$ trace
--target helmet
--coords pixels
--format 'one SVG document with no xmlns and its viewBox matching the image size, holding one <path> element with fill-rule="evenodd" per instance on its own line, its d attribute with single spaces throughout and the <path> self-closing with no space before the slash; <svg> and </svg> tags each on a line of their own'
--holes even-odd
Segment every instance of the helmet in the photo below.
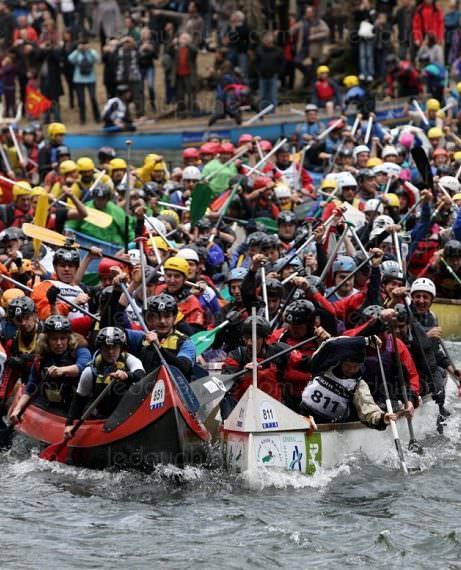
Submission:
<svg viewBox="0 0 461 570">
<path fill-rule="evenodd" d="M 45 320 L 44 325 L 44 333 L 57 332 L 62 332 L 71 333 L 72 331 L 71 325 L 69 319 L 61 315 L 52 315 Z"/>
<path fill-rule="evenodd" d="M 263 188 L 267 186 L 273 186 L 274 184 L 273 180 L 270 177 L 266 176 L 257 176 L 254 181 L 253 184 L 253 188 L 254 190 Z"/>
<path fill-rule="evenodd" d="M 383 196 L 388 206 L 394 208 L 398 208 L 400 205 L 400 201 L 399 196 L 393 193 L 387 193 L 387 194 Z"/>
<path fill-rule="evenodd" d="M 291 153 L 291 149 L 288 143 L 284 143 L 276 150 L 275 154 L 277 155 L 283 153 Z"/>
<path fill-rule="evenodd" d="M 434 138 L 442 138 L 443 136 L 443 132 L 441 128 L 437 127 L 433 127 L 429 129 L 427 133 L 427 136 L 429 139 Z"/>
<path fill-rule="evenodd" d="M 453 176 L 442 176 L 439 181 L 439 184 L 444 188 L 450 192 L 456 193 L 460 191 L 460 184 L 457 178 Z"/>
<path fill-rule="evenodd" d="M 164 264 L 164 270 L 172 270 L 181 273 L 187 278 L 189 271 L 189 265 L 186 259 L 177 256 L 173 256 L 168 259 Z"/>
<path fill-rule="evenodd" d="M 404 281 L 404 276 L 397 261 L 391 260 L 387 260 L 381 263 L 381 268 L 382 274 L 381 279 L 382 283 L 386 283 L 392 280 L 397 280 Z"/>
<path fill-rule="evenodd" d="M 318 111 L 318 109 L 317 105 L 310 103 L 308 104 L 306 104 L 305 109 L 304 108 L 305 113 L 313 111 Z"/>
<path fill-rule="evenodd" d="M 461 200 L 461 193 L 456 193 L 452 198 L 454 202 Z"/>
<path fill-rule="evenodd" d="M 441 107 L 440 104 L 440 103 L 437 99 L 431 98 L 432 99 L 428 99 L 426 105 L 426 109 L 429 111 L 439 111 Z"/>
<path fill-rule="evenodd" d="M 371 199 L 366 201 L 364 209 L 364 212 L 377 212 L 378 214 L 382 214 L 383 210 L 383 206 L 380 200 L 378 199 Z"/>
<path fill-rule="evenodd" d="M 378 318 L 380 317 L 383 310 L 383 307 L 379 305 L 370 305 L 368 306 L 362 310 L 362 314 L 369 319 L 372 318 Z"/>
<path fill-rule="evenodd" d="M 316 72 L 317 76 L 319 76 L 324 73 L 328 74 L 330 71 L 329 67 L 325 65 L 318 66 Z"/>
<path fill-rule="evenodd" d="M 47 196 L 49 195 L 47 191 L 41 186 L 34 186 L 32 190 L 32 196 L 43 196 L 43 195 Z"/>
<path fill-rule="evenodd" d="M 201 176 L 201 172 L 200 171 L 197 167 L 193 166 L 189 166 L 184 169 L 182 176 L 183 180 L 200 180 Z"/>
<path fill-rule="evenodd" d="M 461 242 L 457 240 L 449 240 L 445 245 L 443 251 L 443 255 L 448 258 L 453 257 L 461 257 Z"/>
<path fill-rule="evenodd" d="M 249 247 L 261 246 L 266 236 L 265 232 L 257 231 L 248 236 L 246 239 L 246 243 L 247 243 Z"/>
<path fill-rule="evenodd" d="M 278 248 L 280 244 L 280 241 L 278 235 L 274 234 L 268 235 L 270 234 L 265 234 L 265 235 L 261 242 L 261 247 L 264 249 Z"/>
<path fill-rule="evenodd" d="M 23 238 L 24 236 L 23 231 L 18 228 L 10 227 L 3 230 L 0 234 L 0 242 L 10 241 L 11 240 L 17 240 Z"/>
<path fill-rule="evenodd" d="M 414 134 L 408 131 L 403 130 L 400 135 L 399 140 L 399 144 L 406 149 L 410 149 L 413 145 L 415 139 Z"/>
<path fill-rule="evenodd" d="M 328 176 L 322 180 L 320 185 L 321 189 L 336 189 L 337 185 L 336 180 L 333 178 Z"/>
<path fill-rule="evenodd" d="M 67 131 L 66 132 L 66 127 L 64 124 L 60 123 L 50 123 L 48 127 L 48 136 L 52 139 L 58 135 L 65 135 Z"/>
<path fill-rule="evenodd" d="M 112 192 L 111 188 L 108 184 L 100 183 L 92 190 L 92 194 L 91 192 L 93 198 L 107 198 L 111 196 Z"/>
<path fill-rule="evenodd" d="M 33 301 L 29 297 L 25 297 L 24 292 L 20 289 L 13 288 L 5 290 L 1 297 L 1 304 L 4 309 L 7 309 L 8 318 L 12 319 L 16 317 L 24 316 L 26 314 L 31 314 L 35 312 L 35 306 Z M 27 301 L 23 303 L 22 299 L 27 299 Z"/>
<path fill-rule="evenodd" d="M 125 160 L 121 158 L 114 158 L 109 162 L 109 166 L 112 171 L 115 170 L 126 170 L 127 168 L 127 164 Z"/>
<path fill-rule="evenodd" d="M 78 250 L 74 249 L 64 248 L 58 248 L 54 254 L 53 259 L 53 265 L 57 265 L 60 263 L 71 263 L 72 265 L 79 266 L 80 262 L 80 258 Z"/>
<path fill-rule="evenodd" d="M 304 299 L 291 302 L 286 309 L 285 313 L 284 318 L 287 323 L 298 325 L 299 324 L 305 324 L 315 316 L 315 308 L 312 302 Z"/>
<path fill-rule="evenodd" d="M 175 315 L 178 313 L 178 306 L 176 301 L 174 297 L 168 294 L 163 293 L 158 295 L 147 298 L 147 311 L 155 313 L 171 313 Z"/>
<path fill-rule="evenodd" d="M 362 153 L 370 153 L 370 150 L 368 146 L 366 145 L 359 145 L 354 148 L 353 153 L 354 159 L 356 160 L 358 155 Z"/>
<path fill-rule="evenodd" d="M 271 142 L 263 139 L 263 140 L 260 141 L 260 147 L 263 152 L 269 152 L 272 150 L 273 146 Z"/>
<path fill-rule="evenodd" d="M 390 54 L 386 56 L 385 61 L 386 66 L 395 65 L 398 63 L 399 63 L 399 61 L 398 57 L 394 54 Z"/>
<path fill-rule="evenodd" d="M 296 216 L 294 212 L 288 211 L 281 211 L 277 219 L 278 226 L 279 225 L 283 223 L 288 224 L 296 224 L 297 220 Z"/>
<path fill-rule="evenodd" d="M 232 281 L 240 281 L 244 279 L 248 272 L 248 269 L 242 267 L 238 267 L 231 270 L 227 278 L 227 283 L 229 283 Z"/>
<path fill-rule="evenodd" d="M 205 217 L 202 218 L 195 223 L 196 227 L 200 230 L 208 230 L 212 228 L 212 224 L 210 219 Z"/>
<path fill-rule="evenodd" d="M 167 243 L 162 237 L 158 236 L 154 236 L 148 240 L 147 244 L 153 248 L 154 248 L 154 243 L 158 250 L 167 251 L 170 249 Z"/>
<path fill-rule="evenodd" d="M 180 222 L 180 218 L 176 211 L 171 209 L 166 209 L 161 211 L 161 220 L 164 219 L 168 222 L 169 222 L 175 229 L 177 226 Z"/>
<path fill-rule="evenodd" d="M 265 318 L 260 316 L 255 316 L 256 328 L 256 332 L 258 337 L 267 338 L 270 333 L 270 324 Z M 243 336 L 252 336 L 252 330 L 253 318 L 249 317 L 243 322 L 242 332 Z"/>
<path fill-rule="evenodd" d="M 336 182 L 339 187 L 340 192 L 342 192 L 345 187 L 357 187 L 357 182 L 354 176 L 349 172 L 342 172 L 338 174 Z"/>
<path fill-rule="evenodd" d="M 184 259 L 188 261 L 192 261 L 198 263 L 200 262 L 199 257 L 197 253 L 194 249 L 185 247 L 187 248 L 185 248 L 180 249 L 177 253 L 177 257 Z"/>
<path fill-rule="evenodd" d="M 277 297 L 281 298 L 283 295 L 283 286 L 281 282 L 277 279 L 273 278 L 268 278 L 266 281 L 266 285 L 267 295 L 273 297 Z"/>
<path fill-rule="evenodd" d="M 99 263 L 98 270 L 99 275 L 106 275 L 111 273 L 111 267 L 117 266 L 118 267 L 122 268 L 124 267 L 122 263 L 123 262 L 118 262 L 112 259 L 107 258 L 103 258 Z"/>
<path fill-rule="evenodd" d="M 126 344 L 127 338 L 125 332 L 121 329 L 117 327 L 109 326 L 110 327 L 105 327 L 98 332 L 96 339 L 96 347 L 107 346 L 113 346 L 120 345 L 122 346 Z"/>
<path fill-rule="evenodd" d="M 386 145 L 383 149 L 382 154 L 382 158 L 385 159 L 390 156 L 398 156 L 398 152 L 395 146 L 391 145 Z"/>
<path fill-rule="evenodd" d="M 71 152 L 69 147 L 65 145 L 59 145 L 56 149 L 56 154 L 57 158 L 61 157 L 64 155 L 66 155 L 71 156 Z"/>
<path fill-rule="evenodd" d="M 346 88 L 350 89 L 359 85 L 359 79 L 357 76 L 353 75 L 348 75 L 343 79 L 343 83 Z"/>
<path fill-rule="evenodd" d="M 193 147 L 190 147 L 183 150 L 182 155 L 183 159 L 199 159 L 200 154 L 199 150 Z"/>
<path fill-rule="evenodd" d="M 61 175 L 65 175 L 78 170 L 78 166 L 74 161 L 70 160 L 65 160 L 59 164 L 59 172 Z"/>
<path fill-rule="evenodd" d="M 334 262 L 332 268 L 333 274 L 340 272 L 345 272 L 352 273 L 356 268 L 356 264 L 353 258 L 349 256 L 343 255 L 339 255 L 337 259 Z"/>
<path fill-rule="evenodd" d="M 394 223 L 393 219 L 390 216 L 382 214 L 384 215 L 380 215 L 374 220 L 373 225 L 373 230 L 378 229 L 384 230 L 393 225 Z"/>
<path fill-rule="evenodd" d="M 92 159 L 87 157 L 82 157 L 77 160 L 77 163 L 78 169 L 80 172 L 84 171 L 88 171 L 93 170 L 96 168 Z"/>
<path fill-rule="evenodd" d="M 401 172 L 401 167 L 397 164 L 390 162 L 382 162 L 384 163 L 378 165 L 374 167 L 374 170 L 375 174 L 383 173 L 389 176 L 399 177 L 399 176 Z"/>
<path fill-rule="evenodd" d="M 374 168 L 382 164 L 383 161 L 380 158 L 376 157 L 372 157 L 368 159 L 367 164 L 367 168 Z"/>
<path fill-rule="evenodd" d="M 31 185 L 26 181 L 18 181 L 18 184 L 14 184 L 12 189 L 13 193 L 13 198 L 15 199 L 19 197 L 20 196 L 31 195 L 32 189 Z"/>
<path fill-rule="evenodd" d="M 235 152 L 235 148 L 233 144 L 231 143 L 221 143 L 221 145 L 219 147 L 219 154 L 232 154 L 232 156 Z"/>
<path fill-rule="evenodd" d="M 199 152 L 201 155 L 206 154 L 216 155 L 218 152 L 220 145 L 217 143 L 210 142 L 208 143 L 204 143 L 201 147 Z"/>
<path fill-rule="evenodd" d="M 245 145 L 243 144 L 251 143 L 253 140 L 253 135 L 249 134 L 250 133 L 245 133 L 240 136 L 238 140 L 238 146 Z"/>
<path fill-rule="evenodd" d="M 278 183 L 275 187 L 274 189 L 275 197 L 278 199 L 287 198 L 291 198 L 291 192 L 290 188 L 286 185 L 282 183 Z"/>
<path fill-rule="evenodd" d="M 107 146 L 103 146 L 98 150 L 98 154 L 97 154 L 99 162 L 103 162 L 105 161 L 114 159 L 116 156 L 116 152 L 114 148 Z"/>
<path fill-rule="evenodd" d="M 435 285 L 432 280 L 424 277 L 423 278 L 419 278 L 415 280 L 411 286 L 410 293 L 412 294 L 416 292 L 425 292 L 430 293 L 434 298 L 436 295 L 436 289 Z"/>
</svg>

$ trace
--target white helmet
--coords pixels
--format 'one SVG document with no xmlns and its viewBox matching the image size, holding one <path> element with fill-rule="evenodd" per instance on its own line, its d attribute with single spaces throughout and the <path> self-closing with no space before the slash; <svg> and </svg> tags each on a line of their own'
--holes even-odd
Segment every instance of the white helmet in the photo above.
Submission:
<svg viewBox="0 0 461 570">
<path fill-rule="evenodd" d="M 380 214 L 382 214 L 384 209 L 383 205 L 381 201 L 381 200 L 374 198 L 375 199 L 370 199 L 366 201 L 364 209 L 364 212 L 376 212 Z"/>
<path fill-rule="evenodd" d="M 157 219 L 156 217 L 150 216 L 146 216 L 146 226 L 148 231 L 151 231 L 153 229 L 159 233 L 159 234 L 164 235 L 168 232 L 165 225 L 162 221 Z"/>
<path fill-rule="evenodd" d="M 359 154 L 366 152 L 366 153 L 370 153 L 370 150 L 368 146 L 364 145 L 359 145 L 355 147 L 353 151 L 353 155 L 354 161 L 356 161 Z"/>
<path fill-rule="evenodd" d="M 291 198 L 291 193 L 290 189 L 287 185 L 282 183 L 278 183 L 275 187 L 274 189 L 275 197 L 278 199 L 287 198 Z"/>
<path fill-rule="evenodd" d="M 182 175 L 183 180 L 200 180 L 201 178 L 201 173 L 199 169 L 195 166 L 188 166 L 183 170 Z"/>
<path fill-rule="evenodd" d="M 394 225 L 394 221 L 393 220 L 390 216 L 386 215 L 382 214 L 384 215 L 379 215 L 373 222 L 373 230 L 378 229 L 384 230 L 393 225 Z"/>
<path fill-rule="evenodd" d="M 436 295 L 436 287 L 433 281 L 427 278 L 423 277 L 424 278 L 419 278 L 415 280 L 411 286 L 410 293 L 412 294 L 416 292 L 425 292 L 430 293 L 434 298 Z"/>
<path fill-rule="evenodd" d="M 339 173 L 336 181 L 339 188 L 339 192 L 342 192 L 343 188 L 346 187 L 357 187 L 357 182 L 354 176 L 349 172 L 345 171 L 346 172 L 341 172 Z"/>
<path fill-rule="evenodd" d="M 141 263 L 140 250 L 137 248 L 133 248 L 128 251 L 129 256 L 130 260 L 133 264 L 139 264 Z M 145 256 L 143 253 L 144 257 L 144 261 L 147 261 Z"/>
<path fill-rule="evenodd" d="M 383 160 L 389 156 L 398 156 L 398 152 L 396 148 L 392 145 L 387 145 L 383 148 L 382 155 Z"/>
<path fill-rule="evenodd" d="M 439 184 L 445 189 L 450 192 L 454 194 L 459 192 L 460 190 L 460 184 L 457 178 L 453 176 L 442 176 L 439 181 Z"/>
<path fill-rule="evenodd" d="M 186 260 L 189 261 L 193 261 L 197 263 L 199 263 L 199 258 L 198 254 L 194 249 L 190 248 L 183 248 L 177 252 L 176 256 Z"/>
<path fill-rule="evenodd" d="M 375 174 L 383 173 L 389 176 L 393 176 L 397 178 L 400 174 L 401 170 L 400 166 L 394 163 L 389 162 L 385 162 L 375 167 L 374 168 L 373 170 Z"/>
</svg>

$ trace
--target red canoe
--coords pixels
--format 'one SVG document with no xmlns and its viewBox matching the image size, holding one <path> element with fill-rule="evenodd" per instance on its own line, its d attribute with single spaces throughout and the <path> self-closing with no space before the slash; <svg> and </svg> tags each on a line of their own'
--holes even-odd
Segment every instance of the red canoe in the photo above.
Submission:
<svg viewBox="0 0 461 570">
<path fill-rule="evenodd" d="M 189 409 L 180 393 L 180 389 L 161 366 L 158 371 L 153 372 L 131 387 L 111 416 L 103 420 L 86 420 L 69 443 L 68 464 L 93 468 L 135 468 L 149 471 L 159 464 L 171 464 L 179 466 L 204 462 L 206 451 L 204 443 L 210 440 L 210 434 L 202 424 Z M 54 444 L 62 440 L 65 423 L 64 417 L 31 403 L 23 414 L 21 423 L 15 427 L 18 432 L 44 445 Z M 21 394 L 18 390 L 13 406 Z"/>
</svg>

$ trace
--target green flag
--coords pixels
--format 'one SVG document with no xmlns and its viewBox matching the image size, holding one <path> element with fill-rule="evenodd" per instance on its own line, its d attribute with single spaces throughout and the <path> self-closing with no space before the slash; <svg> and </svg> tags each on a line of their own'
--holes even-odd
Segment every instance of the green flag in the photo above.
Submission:
<svg viewBox="0 0 461 570">
<path fill-rule="evenodd" d="M 199 182 L 195 187 L 192 196 L 190 210 L 191 222 L 194 224 L 203 217 L 210 203 L 212 192 L 211 188 L 208 183 L 203 182 Z"/>
</svg>

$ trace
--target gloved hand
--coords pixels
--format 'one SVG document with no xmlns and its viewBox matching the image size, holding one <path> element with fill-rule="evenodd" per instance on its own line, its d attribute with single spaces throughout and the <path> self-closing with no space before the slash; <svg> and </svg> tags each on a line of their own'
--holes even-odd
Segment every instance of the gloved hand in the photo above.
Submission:
<svg viewBox="0 0 461 570">
<path fill-rule="evenodd" d="M 53 285 L 47 290 L 46 295 L 49 303 L 52 305 L 56 304 L 58 296 L 60 292 L 59 288 Z"/>
</svg>

